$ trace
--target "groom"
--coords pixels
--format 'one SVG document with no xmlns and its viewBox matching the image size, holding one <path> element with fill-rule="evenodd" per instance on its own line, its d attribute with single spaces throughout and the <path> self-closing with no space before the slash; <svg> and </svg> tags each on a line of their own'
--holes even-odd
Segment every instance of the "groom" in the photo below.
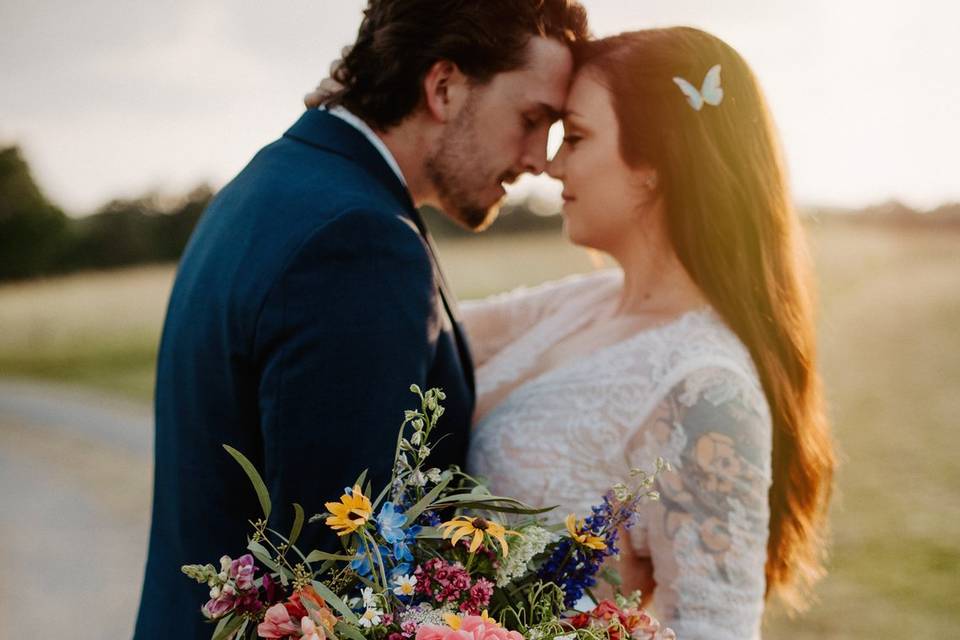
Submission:
<svg viewBox="0 0 960 640">
<path fill-rule="evenodd" d="M 301 502 L 308 514 L 318 513 L 367 467 L 374 488 L 389 481 L 397 429 L 405 411 L 415 405 L 408 386 L 441 387 L 446 393 L 443 439 L 430 458 L 436 467 L 463 463 L 474 399 L 472 365 L 453 299 L 416 206 L 432 203 L 464 227 L 479 230 L 489 224 L 504 193 L 501 183 L 544 170 L 547 130 L 562 108 L 573 62 L 567 45 L 586 36 L 584 9 L 569 0 L 476 0 L 451 3 L 422 0 L 370 0 L 355 43 L 336 74 L 342 88 L 320 109 L 309 110 L 278 140 L 264 148 L 210 204 L 185 251 L 170 300 L 160 349 L 156 393 L 156 450 L 152 532 L 135 638 L 208 638 L 213 630 L 199 615 L 207 590 L 179 573 L 181 564 L 216 562 L 223 553 L 238 557 L 260 508 L 249 482 L 221 445 L 228 444 L 246 454 L 263 473 L 273 503 L 270 526 L 285 534 L 292 524 L 292 502 Z M 307 527 L 298 545 L 308 551 L 334 542 L 322 526 Z"/>
</svg>

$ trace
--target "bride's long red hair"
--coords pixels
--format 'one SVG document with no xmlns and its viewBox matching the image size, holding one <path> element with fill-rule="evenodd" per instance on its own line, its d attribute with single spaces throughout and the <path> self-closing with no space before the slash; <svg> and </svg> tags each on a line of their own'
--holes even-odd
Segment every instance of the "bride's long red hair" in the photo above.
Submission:
<svg viewBox="0 0 960 640">
<path fill-rule="evenodd" d="M 757 79 L 741 56 L 722 40 L 694 28 L 678 27 L 637 31 L 581 44 L 575 53 L 580 67 L 592 73 L 610 89 L 620 128 L 620 150 L 628 165 L 656 168 L 664 200 L 670 241 L 685 268 L 715 309 L 750 351 L 768 400 L 773 420 L 771 514 L 766 571 L 767 593 L 777 592 L 790 608 L 802 608 L 808 589 L 822 574 L 826 512 L 836 460 L 816 366 L 816 343 L 809 262 L 798 218 L 792 206 L 776 132 Z M 724 98 L 718 106 L 705 105 L 697 112 L 672 79 L 679 76 L 699 88 L 709 68 L 720 63 Z"/>
</svg>

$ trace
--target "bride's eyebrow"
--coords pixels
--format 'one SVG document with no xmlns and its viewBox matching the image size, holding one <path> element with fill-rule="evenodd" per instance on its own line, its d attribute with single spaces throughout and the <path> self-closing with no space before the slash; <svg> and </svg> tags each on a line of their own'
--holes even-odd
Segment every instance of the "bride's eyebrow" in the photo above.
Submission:
<svg viewBox="0 0 960 640">
<path fill-rule="evenodd" d="M 580 129 L 585 128 L 576 120 L 581 120 L 582 116 L 577 112 L 567 110 L 562 115 L 562 120 L 565 128 L 567 127 Z"/>
<path fill-rule="evenodd" d="M 531 107 L 531 108 L 527 110 L 527 113 L 535 112 L 540 115 L 544 116 L 552 122 L 561 119 L 564 115 L 564 113 L 548 103 L 542 102 L 538 102 Z"/>
</svg>

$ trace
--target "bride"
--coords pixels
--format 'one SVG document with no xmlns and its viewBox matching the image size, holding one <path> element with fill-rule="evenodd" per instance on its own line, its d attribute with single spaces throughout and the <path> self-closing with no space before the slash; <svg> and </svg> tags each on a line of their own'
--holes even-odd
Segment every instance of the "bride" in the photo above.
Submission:
<svg viewBox="0 0 960 640">
<path fill-rule="evenodd" d="M 619 267 L 462 305 L 477 364 L 478 404 L 469 457 L 469 471 L 488 479 L 491 491 L 584 516 L 613 483 L 624 480 L 633 466 L 649 469 L 659 455 L 673 466 L 658 481 L 661 499 L 644 506 L 623 544 L 618 566 L 626 589 L 643 588 L 663 622 L 685 640 L 758 637 L 766 596 L 778 592 L 790 607 L 802 606 L 804 592 L 821 573 L 822 534 L 834 460 L 815 367 L 815 336 L 801 231 L 790 201 L 775 132 L 756 78 L 742 58 L 720 39 L 689 27 L 632 32 L 584 44 L 576 53 L 578 68 L 566 105 L 564 143 L 547 171 L 563 183 L 565 231 L 573 243 L 608 253 Z"/>
</svg>

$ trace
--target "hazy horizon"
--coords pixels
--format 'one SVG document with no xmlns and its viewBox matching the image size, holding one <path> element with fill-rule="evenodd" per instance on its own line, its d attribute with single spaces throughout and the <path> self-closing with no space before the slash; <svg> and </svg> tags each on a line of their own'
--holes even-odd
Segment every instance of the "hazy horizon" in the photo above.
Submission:
<svg viewBox="0 0 960 640">
<path fill-rule="evenodd" d="M 301 96 L 321 78 L 341 47 L 353 40 L 365 0 L 288 0 L 280 9 L 249 0 L 168 1 L 163 6 L 96 0 L 80 5 L 59 0 L 17 4 L 0 3 L 0 65 L 6 89 L 0 97 L 0 144 L 19 144 L 47 196 L 72 214 L 86 214 L 113 198 L 138 196 L 152 190 L 175 194 L 205 181 L 218 188 L 240 170 L 260 147 L 278 137 L 302 112 Z M 953 32 L 960 8 L 923 0 L 904 6 L 887 0 L 795 3 L 741 0 L 720 5 L 704 0 L 667 0 L 631 3 L 585 0 L 595 34 L 602 36 L 624 30 L 687 23 L 713 32 L 737 48 L 752 65 L 765 88 L 784 143 L 796 200 L 801 204 L 857 208 L 896 199 L 921 210 L 960 199 L 960 177 L 955 170 L 960 128 L 954 120 L 960 93 L 952 64 L 960 61 L 960 46 Z M 558 191 L 550 179 L 524 179 L 511 191 L 516 197 L 534 192 L 548 199 Z"/>
</svg>

